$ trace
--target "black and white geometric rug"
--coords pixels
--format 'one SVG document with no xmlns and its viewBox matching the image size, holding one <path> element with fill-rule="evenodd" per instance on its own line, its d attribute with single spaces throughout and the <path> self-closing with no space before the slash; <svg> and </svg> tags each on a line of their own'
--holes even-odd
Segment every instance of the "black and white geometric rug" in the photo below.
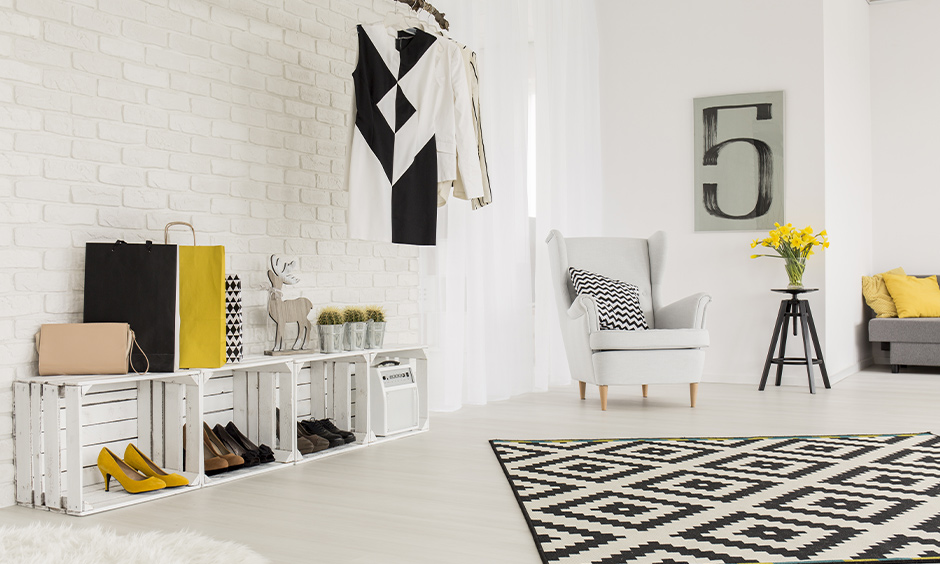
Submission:
<svg viewBox="0 0 940 564">
<path fill-rule="evenodd" d="M 846 562 L 940 563 L 940 436 L 923 433 L 899 435 L 818 436 L 729 438 L 566 440 L 490 440 L 525 516 L 544 563 L 652 564 Z"/>
</svg>

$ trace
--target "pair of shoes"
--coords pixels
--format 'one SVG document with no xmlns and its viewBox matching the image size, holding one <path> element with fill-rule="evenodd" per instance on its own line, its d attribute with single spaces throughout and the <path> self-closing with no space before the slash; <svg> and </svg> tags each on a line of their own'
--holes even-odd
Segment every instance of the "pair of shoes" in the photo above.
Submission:
<svg viewBox="0 0 940 564">
<path fill-rule="evenodd" d="M 304 455 L 325 450 L 331 447 L 331 441 L 325 438 L 307 431 L 302 422 L 297 422 L 297 446 L 300 453 Z"/>
<path fill-rule="evenodd" d="M 247 448 L 229 434 L 225 427 L 217 423 L 212 430 L 214 434 L 225 446 L 229 451 L 243 459 L 245 467 L 251 467 L 260 464 L 260 456 L 258 450 L 252 450 Z"/>
<path fill-rule="evenodd" d="M 308 436 L 319 437 L 329 442 L 329 448 L 334 448 L 346 444 L 344 439 L 340 436 L 328 431 L 315 420 L 307 420 L 298 422 L 298 427 Z"/>
<path fill-rule="evenodd" d="M 274 462 L 275 458 L 273 450 L 268 445 L 262 444 L 260 446 L 256 446 L 235 426 L 234 422 L 229 422 L 226 426 L 227 433 L 238 441 L 248 450 L 256 450 L 259 454 L 260 462 L 263 463 Z"/>
<path fill-rule="evenodd" d="M 217 425 L 212 429 L 215 433 L 226 445 L 232 452 L 244 458 L 245 462 L 245 466 L 252 466 L 263 463 L 273 462 L 275 459 L 273 451 L 271 448 L 264 444 L 257 446 L 248 439 L 237 427 L 234 422 L 229 422 L 225 427 Z"/>
<path fill-rule="evenodd" d="M 299 426 L 303 427 L 304 431 L 309 435 L 315 435 L 327 439 L 330 443 L 330 448 L 333 448 L 356 441 L 354 433 L 340 430 L 328 419 L 319 420 L 313 419 L 303 421 L 299 422 Z"/>
<path fill-rule="evenodd" d="M 323 451 L 331 447 L 330 441 L 315 434 L 309 433 L 300 422 L 296 422 L 297 445 L 297 449 L 302 456 L 313 453 Z M 279 431 L 280 429 L 280 415 L 279 408 L 276 408 L 276 422 L 277 438 L 280 439 Z"/>
<path fill-rule="evenodd" d="M 100 452 L 97 461 L 97 466 L 105 481 L 105 491 L 110 491 L 110 477 L 114 477 L 128 493 L 140 493 L 154 491 L 169 487 L 176 487 L 188 485 L 188 479 L 178 474 L 167 473 L 156 465 L 133 444 L 129 444 L 125 451 L 125 456 L 123 460 L 107 448 L 103 448 Z"/>
</svg>

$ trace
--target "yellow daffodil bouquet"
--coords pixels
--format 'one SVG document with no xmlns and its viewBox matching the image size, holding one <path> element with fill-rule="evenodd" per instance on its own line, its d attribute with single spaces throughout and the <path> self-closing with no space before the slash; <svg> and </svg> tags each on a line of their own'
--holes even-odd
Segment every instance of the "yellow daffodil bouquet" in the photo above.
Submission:
<svg viewBox="0 0 940 564">
<path fill-rule="evenodd" d="M 783 226 L 775 222 L 775 229 L 771 230 L 766 238 L 754 240 L 751 244 L 751 249 L 760 246 L 774 249 L 777 254 L 759 254 L 751 255 L 752 259 L 763 257 L 779 258 L 784 259 L 786 269 L 789 279 L 789 288 L 793 289 L 802 288 L 802 278 L 807 257 L 814 254 L 814 247 L 829 248 L 828 233 L 824 230 L 814 235 L 812 227 L 808 226 L 802 230 L 793 228 L 789 223 Z"/>
</svg>

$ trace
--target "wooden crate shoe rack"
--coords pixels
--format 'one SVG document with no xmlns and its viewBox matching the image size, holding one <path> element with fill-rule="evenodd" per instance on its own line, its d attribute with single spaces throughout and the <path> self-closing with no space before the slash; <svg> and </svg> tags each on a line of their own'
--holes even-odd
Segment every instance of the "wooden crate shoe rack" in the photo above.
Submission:
<svg viewBox="0 0 940 564">
<path fill-rule="evenodd" d="M 78 515 L 87 515 L 177 494 L 307 462 L 428 430 L 426 350 L 423 346 L 337 353 L 251 358 L 219 368 L 142 375 L 37 377 L 14 382 L 16 497 L 17 504 Z M 377 437 L 373 431 L 369 392 L 375 364 L 389 358 L 413 364 L 419 391 L 419 429 L 387 437 Z M 95 462 L 100 449 L 106 446 L 120 456 L 131 441 L 168 472 L 178 472 L 189 478 L 191 486 L 141 494 L 128 494 L 117 484 L 107 493 Z M 276 462 L 207 477 L 205 473 L 202 449 L 202 424 L 223 425 L 232 420 L 255 444 L 267 444 L 274 450 Z M 295 421 L 312 417 L 331 417 L 339 427 L 355 431 L 357 442 L 301 457 L 297 449 Z"/>
</svg>

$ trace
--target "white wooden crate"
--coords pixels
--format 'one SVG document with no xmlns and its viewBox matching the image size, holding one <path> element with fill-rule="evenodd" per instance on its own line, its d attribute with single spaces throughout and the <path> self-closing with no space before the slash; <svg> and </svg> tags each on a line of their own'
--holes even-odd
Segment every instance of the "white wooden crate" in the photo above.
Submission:
<svg viewBox="0 0 940 564">
<path fill-rule="evenodd" d="M 356 433 L 357 441 L 343 446 L 305 455 L 297 454 L 297 463 L 308 462 L 350 451 L 365 446 L 363 439 L 367 433 L 356 428 L 356 394 L 355 375 L 367 373 L 371 354 L 367 351 L 351 351 L 349 352 L 315 356 L 298 360 L 297 408 L 293 421 L 329 418 L 340 428 L 350 430 Z"/>
<path fill-rule="evenodd" d="M 232 422 L 254 443 L 268 445 L 274 452 L 275 462 L 204 477 L 203 485 L 210 486 L 274 470 L 284 463 L 293 463 L 296 451 L 296 439 L 289 429 L 290 419 L 281 420 L 279 430 L 276 414 L 279 409 L 282 414 L 292 412 L 295 400 L 297 364 L 292 357 L 249 357 L 238 363 L 228 364 L 218 369 L 203 370 L 204 389 L 206 394 L 204 420 L 211 427 Z"/>
<path fill-rule="evenodd" d="M 170 419 L 153 416 L 151 385 L 158 383 L 179 396 L 186 394 L 180 388 L 198 388 L 198 371 L 176 373 L 120 376 L 85 376 L 38 378 L 30 382 L 15 382 L 17 503 L 75 514 L 90 514 L 152 498 L 177 494 L 186 488 L 178 488 L 131 496 L 118 487 L 104 495 L 104 480 L 97 468 L 97 457 L 102 448 L 109 448 L 121 457 L 127 444 L 134 442 L 144 453 L 151 453 L 158 443 L 160 451 L 180 452 L 179 457 L 152 456 L 164 468 L 182 473 L 198 486 L 199 472 L 182 472 L 182 416 Z M 194 406 L 188 406 L 186 416 L 199 420 L 201 416 Z M 200 395 L 197 390 L 191 394 L 194 399 Z"/>
</svg>

